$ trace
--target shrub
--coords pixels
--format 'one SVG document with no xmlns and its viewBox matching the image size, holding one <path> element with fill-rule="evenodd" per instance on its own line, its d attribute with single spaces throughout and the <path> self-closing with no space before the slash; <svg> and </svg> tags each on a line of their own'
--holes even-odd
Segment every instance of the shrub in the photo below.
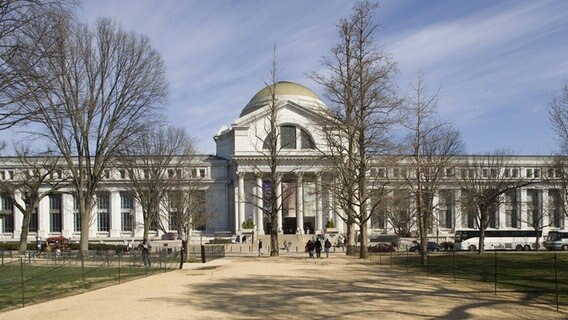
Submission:
<svg viewBox="0 0 568 320">
<path fill-rule="evenodd" d="M 242 223 L 242 227 L 245 229 L 253 229 L 255 226 L 254 222 L 250 219 L 248 219 Z"/>
<path fill-rule="evenodd" d="M 332 220 L 328 220 L 328 222 L 326 224 L 326 228 L 334 228 L 334 224 Z"/>
</svg>

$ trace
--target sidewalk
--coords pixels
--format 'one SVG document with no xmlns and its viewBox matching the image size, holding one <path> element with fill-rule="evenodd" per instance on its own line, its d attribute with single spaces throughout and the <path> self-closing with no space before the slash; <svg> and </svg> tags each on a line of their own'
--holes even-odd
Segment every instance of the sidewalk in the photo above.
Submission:
<svg viewBox="0 0 568 320">
<path fill-rule="evenodd" d="M 136 280 L 123 284 L 27 307 L 0 314 L 0 319 L 56 319 L 60 320 L 91 319 L 317 319 L 433 319 L 566 319 L 568 314 L 556 312 L 551 306 L 539 305 L 523 305 L 527 302 L 503 296 L 494 296 L 491 292 L 475 293 L 470 289 L 435 279 L 412 275 L 402 271 L 339 255 L 335 255 L 328 259 L 311 259 L 294 255 L 275 258 L 264 257 L 233 257 L 214 260 L 205 264 L 187 265 L 187 268 Z"/>
</svg>

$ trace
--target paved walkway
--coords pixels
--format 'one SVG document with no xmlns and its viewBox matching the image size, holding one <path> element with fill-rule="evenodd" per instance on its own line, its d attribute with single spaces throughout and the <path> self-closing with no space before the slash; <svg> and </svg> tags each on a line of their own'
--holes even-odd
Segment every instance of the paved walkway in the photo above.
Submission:
<svg viewBox="0 0 568 320">
<path fill-rule="evenodd" d="M 204 264 L 192 264 L 186 269 L 165 273 L 86 293 L 25 307 L 0 314 L 0 319 L 55 319 L 59 320 L 94 319 L 311 319 L 479 319 L 567 319 L 568 314 L 554 311 L 553 306 L 537 305 L 522 301 L 519 297 L 495 296 L 489 292 L 475 293 L 470 289 L 444 281 L 418 276 L 414 277 L 405 272 L 343 256 L 333 256 L 328 259 L 311 260 L 301 256 L 292 255 L 277 258 L 261 257 L 235 257 L 220 259 Z"/>
</svg>

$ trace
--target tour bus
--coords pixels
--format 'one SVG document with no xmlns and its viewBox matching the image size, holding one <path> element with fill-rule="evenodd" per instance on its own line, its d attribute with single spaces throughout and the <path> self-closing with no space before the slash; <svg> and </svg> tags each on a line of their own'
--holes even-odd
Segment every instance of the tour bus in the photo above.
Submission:
<svg viewBox="0 0 568 320">
<path fill-rule="evenodd" d="M 524 250 L 528 251 L 536 248 L 536 238 L 538 233 L 539 239 L 542 237 L 542 231 L 527 230 L 485 230 L 484 249 L 487 250 Z M 478 230 L 457 230 L 455 236 L 455 241 L 454 250 L 463 250 L 478 251 L 480 231 Z"/>
<path fill-rule="evenodd" d="M 568 232 L 559 231 L 553 230 L 552 230 L 548 232 L 548 235 L 545 242 L 545 246 L 547 250 L 559 250 L 568 251 Z"/>
</svg>

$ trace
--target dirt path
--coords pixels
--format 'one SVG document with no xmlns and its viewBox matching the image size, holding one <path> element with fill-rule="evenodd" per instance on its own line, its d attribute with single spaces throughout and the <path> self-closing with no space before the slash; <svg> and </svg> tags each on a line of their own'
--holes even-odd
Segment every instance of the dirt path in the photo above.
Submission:
<svg viewBox="0 0 568 320">
<path fill-rule="evenodd" d="M 60 320 L 93 319 L 306 319 L 413 319 L 421 318 L 469 319 L 567 319 L 568 314 L 555 312 L 552 307 L 525 303 L 517 298 L 494 296 L 490 292 L 476 293 L 469 289 L 443 281 L 421 277 L 415 278 L 404 272 L 355 260 L 342 256 L 335 256 L 329 259 L 313 260 L 297 256 L 288 256 L 278 258 L 234 257 L 217 260 L 207 264 L 191 265 L 203 268 L 195 270 L 185 269 L 136 280 L 124 284 L 30 306 L 0 314 L 0 319 L 56 319 Z"/>
</svg>

